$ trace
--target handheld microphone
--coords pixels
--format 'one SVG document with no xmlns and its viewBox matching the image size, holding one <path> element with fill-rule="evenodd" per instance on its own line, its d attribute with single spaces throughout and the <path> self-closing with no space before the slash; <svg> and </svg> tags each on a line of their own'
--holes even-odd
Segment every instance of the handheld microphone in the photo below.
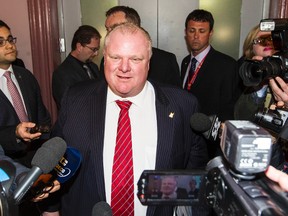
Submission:
<svg viewBox="0 0 288 216">
<path fill-rule="evenodd" d="M 206 139 L 214 141 L 217 138 L 219 129 L 221 125 L 221 123 L 216 115 L 212 115 L 208 117 L 208 116 L 202 113 L 196 113 L 192 115 L 190 119 L 190 124 L 192 129 L 203 134 Z"/>
<path fill-rule="evenodd" d="M 58 137 L 54 137 L 46 142 L 38 149 L 33 158 L 31 164 L 32 164 L 32 168 L 31 169 L 19 184 L 15 191 L 14 190 L 13 198 L 15 202 L 15 204 L 19 204 L 23 197 L 27 192 L 42 173 L 47 173 L 51 171 L 58 163 L 59 160 L 61 159 L 65 152 L 67 146 L 65 141 L 62 138 Z"/>
<path fill-rule="evenodd" d="M 112 216 L 113 214 L 112 215 L 112 210 L 108 203 L 104 202 L 105 201 L 101 201 L 97 203 L 96 203 L 93 208 L 92 211 L 92 216 Z"/>
<path fill-rule="evenodd" d="M 72 147 L 67 147 L 67 149 L 65 153 L 53 170 L 47 174 L 44 175 L 42 174 L 33 185 L 25 197 L 25 199 L 31 199 L 43 193 L 43 188 L 53 186 L 53 181 L 56 180 L 60 182 L 61 184 L 69 180 L 75 174 L 79 167 L 81 163 L 82 159 L 80 152 L 76 149 Z"/>
</svg>

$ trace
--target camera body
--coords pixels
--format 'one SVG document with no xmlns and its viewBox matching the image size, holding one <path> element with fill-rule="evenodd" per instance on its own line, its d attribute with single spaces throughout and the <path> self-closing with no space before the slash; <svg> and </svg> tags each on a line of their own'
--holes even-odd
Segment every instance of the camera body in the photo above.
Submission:
<svg viewBox="0 0 288 216">
<path fill-rule="evenodd" d="M 274 47 L 278 52 L 273 55 L 268 57 L 264 57 L 261 61 L 253 60 L 245 60 L 241 66 L 239 72 L 245 86 L 257 86 L 264 80 L 269 78 L 278 76 L 284 79 L 284 80 L 288 80 L 288 19 L 263 19 L 260 23 L 260 31 L 271 31 L 271 35 L 273 40 Z"/>
<path fill-rule="evenodd" d="M 282 130 L 282 129 L 286 123 L 288 116 L 288 110 L 286 109 L 278 108 L 274 110 L 268 109 L 269 108 L 259 109 L 258 111 L 255 115 L 254 122 L 262 127 L 263 127 L 273 134 L 275 134 L 277 137 Z"/>
<path fill-rule="evenodd" d="M 265 171 L 270 163 L 272 151 L 271 147 L 272 143 L 272 137 L 268 132 L 259 126 L 249 121 L 226 121 L 223 130 L 221 140 L 221 147 L 224 157 L 220 156 L 213 159 L 208 163 L 205 170 L 173 170 L 169 171 L 145 170 L 142 174 L 138 182 L 138 198 L 143 205 L 155 205 L 192 206 L 196 207 L 206 205 L 214 209 L 216 215 L 245 215 L 252 216 L 261 215 L 265 216 L 269 215 L 287 215 L 288 211 L 288 194 L 281 189 L 278 184 L 272 181 L 265 176 Z M 198 196 L 196 197 L 166 199 L 159 195 L 161 180 L 162 176 L 172 176 L 178 179 L 178 187 L 184 188 L 188 188 L 188 179 L 195 179 L 197 183 Z"/>
</svg>

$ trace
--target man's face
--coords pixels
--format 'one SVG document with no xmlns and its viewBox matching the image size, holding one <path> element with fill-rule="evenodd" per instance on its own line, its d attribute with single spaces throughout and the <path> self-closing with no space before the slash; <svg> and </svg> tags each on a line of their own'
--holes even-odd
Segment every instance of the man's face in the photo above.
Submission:
<svg viewBox="0 0 288 216">
<path fill-rule="evenodd" d="M 91 38 L 91 42 L 90 43 L 83 46 L 79 43 L 76 44 L 78 52 L 79 50 L 77 58 L 81 61 L 84 62 L 88 62 L 92 61 L 94 57 L 98 55 L 98 52 L 100 48 L 100 39 L 96 38 Z"/>
<path fill-rule="evenodd" d="M 112 30 L 112 28 L 116 26 L 117 25 L 124 23 L 128 22 L 127 21 L 125 17 L 125 13 L 121 11 L 119 12 L 114 13 L 107 17 L 105 23 L 105 27 L 107 31 L 108 32 Z"/>
<path fill-rule="evenodd" d="M 109 39 L 104 50 L 104 73 L 109 86 L 114 93 L 122 97 L 133 97 L 141 92 L 146 82 L 148 74 L 149 67 L 150 55 L 148 43 L 147 39 L 142 32 L 138 31 L 133 33 L 129 32 L 124 33 L 118 29 L 109 35 Z"/>
<path fill-rule="evenodd" d="M 168 177 L 163 179 L 162 178 L 161 188 L 161 192 L 166 195 L 170 195 L 171 194 L 175 191 L 177 184 L 176 180 L 172 177 Z"/>
<path fill-rule="evenodd" d="M 188 23 L 187 27 L 185 30 L 185 35 L 186 41 L 194 56 L 195 56 L 201 52 L 209 45 L 209 41 L 212 36 L 213 31 L 210 31 L 209 22 L 199 22 L 191 20 Z"/>
<path fill-rule="evenodd" d="M 13 61 L 15 61 L 17 54 L 16 45 L 14 44 L 12 44 L 7 41 L 6 42 L 6 43 L 4 46 L 0 47 L 0 68 L 4 69 L 8 69 L 8 68 Z M 12 37 L 11 32 L 5 27 L 0 27 L 0 38 L 6 40 L 8 39 L 8 37 Z"/>
</svg>

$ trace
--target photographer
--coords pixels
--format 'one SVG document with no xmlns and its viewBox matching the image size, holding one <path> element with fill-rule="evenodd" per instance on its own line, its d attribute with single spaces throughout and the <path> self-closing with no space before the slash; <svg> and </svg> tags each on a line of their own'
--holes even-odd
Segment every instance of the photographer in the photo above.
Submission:
<svg viewBox="0 0 288 216">
<path fill-rule="evenodd" d="M 254 121 L 254 116 L 258 109 L 265 107 L 265 99 L 267 95 L 267 89 L 268 85 L 267 82 L 263 82 L 258 86 L 254 87 L 244 87 L 242 79 L 240 85 L 243 91 L 235 106 L 234 111 L 234 115 L 235 119 L 240 120 L 247 120 Z M 273 45 L 271 34 L 271 32 L 266 32 L 260 31 L 259 24 L 251 29 L 246 38 L 243 45 L 243 56 L 238 60 L 238 64 L 239 68 L 240 68 L 244 61 L 249 59 L 260 60 L 264 57 L 271 56 L 276 52 Z M 269 103 L 269 101 L 266 102 Z"/>
<path fill-rule="evenodd" d="M 277 86 L 275 82 L 272 78 L 271 81 L 263 80 L 259 85 L 246 87 L 236 103 L 234 110 L 234 118 L 237 120 L 247 120 L 255 122 L 255 116 L 258 111 L 266 108 L 270 108 L 270 105 L 274 102 L 270 92 L 275 90 L 270 90 L 269 82 L 273 82 L 277 88 Z M 243 73 L 243 69 L 248 69 L 248 67 L 243 67 L 243 63 L 247 64 L 246 60 L 254 60 L 261 61 L 265 57 L 272 56 L 276 51 L 274 48 L 271 33 L 271 31 L 261 31 L 259 25 L 258 25 L 251 29 L 246 38 L 243 45 L 243 55 L 238 61 L 239 71 Z M 273 144 L 273 151 L 272 155 L 271 164 L 279 169 L 283 170 L 284 156 L 283 151 L 281 146 L 279 142 Z M 286 87 L 287 91 L 288 93 L 288 87 Z M 287 101 L 288 103 L 288 94 L 287 96 Z M 240 85 L 244 88 L 243 84 Z M 279 92 L 281 90 L 278 88 Z M 278 99 L 275 97 L 276 101 Z M 275 141 L 277 138 L 275 136 Z"/>
</svg>

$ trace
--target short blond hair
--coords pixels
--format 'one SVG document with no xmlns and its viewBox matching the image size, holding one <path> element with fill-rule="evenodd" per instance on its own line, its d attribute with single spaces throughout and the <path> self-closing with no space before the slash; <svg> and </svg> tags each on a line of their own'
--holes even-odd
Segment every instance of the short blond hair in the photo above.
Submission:
<svg viewBox="0 0 288 216">
<path fill-rule="evenodd" d="M 110 43 L 110 36 L 113 32 L 118 31 L 119 31 L 123 34 L 134 34 L 138 32 L 138 31 L 142 32 L 145 37 L 147 40 L 149 54 L 149 58 L 151 58 L 152 54 L 152 40 L 148 32 L 143 28 L 132 23 L 124 23 L 116 26 L 110 31 L 107 34 L 104 41 L 104 47 L 103 52 L 105 53 L 108 43 Z"/>
<path fill-rule="evenodd" d="M 244 42 L 243 45 L 243 55 L 245 59 L 250 59 L 255 55 L 253 51 L 253 40 L 256 39 L 257 34 L 260 32 L 260 28 L 259 25 L 257 25 L 253 27 L 250 31 L 246 37 Z"/>
</svg>

